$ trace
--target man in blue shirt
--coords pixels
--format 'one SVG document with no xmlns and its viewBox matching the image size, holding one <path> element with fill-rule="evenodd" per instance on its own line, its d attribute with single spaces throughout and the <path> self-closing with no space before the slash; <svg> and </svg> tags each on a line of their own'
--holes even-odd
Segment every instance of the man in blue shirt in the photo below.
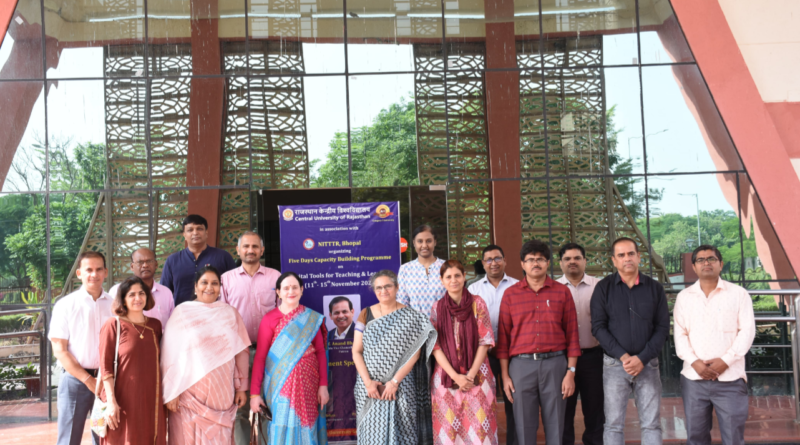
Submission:
<svg viewBox="0 0 800 445">
<path fill-rule="evenodd" d="M 182 222 L 183 234 L 188 247 L 169 256 L 163 267 L 160 283 L 172 291 L 176 308 L 180 303 L 194 300 L 194 277 L 197 270 L 209 265 L 214 267 L 222 274 L 236 267 L 232 256 L 225 250 L 212 247 L 207 244 L 208 236 L 208 224 L 206 219 L 199 215 L 188 215 Z"/>
</svg>

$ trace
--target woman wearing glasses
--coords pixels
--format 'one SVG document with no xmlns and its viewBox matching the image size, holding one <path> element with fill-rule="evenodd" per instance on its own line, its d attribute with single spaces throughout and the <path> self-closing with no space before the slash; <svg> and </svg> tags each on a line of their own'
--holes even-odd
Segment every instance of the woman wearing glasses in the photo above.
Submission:
<svg viewBox="0 0 800 445">
<path fill-rule="evenodd" d="M 436 339 L 436 332 L 426 316 L 411 308 L 397 302 L 398 283 L 397 277 L 392 271 L 383 270 L 370 277 L 370 287 L 376 294 L 379 303 L 362 310 L 355 325 L 353 357 L 358 374 L 355 390 L 357 415 L 357 435 L 359 444 L 378 445 L 413 445 L 432 442 L 429 383 L 430 373 L 429 361 Z"/>
<path fill-rule="evenodd" d="M 439 334 L 433 353 L 436 360 L 431 390 L 434 434 L 439 444 L 471 444 L 478 445 L 498 443 L 495 408 L 496 400 L 496 383 L 487 357 L 488 351 L 495 343 L 489 312 L 485 302 L 481 297 L 472 295 L 465 287 L 465 273 L 463 265 L 458 260 L 448 260 L 440 267 L 440 276 L 447 293 L 433 306 L 430 319 Z"/>
</svg>

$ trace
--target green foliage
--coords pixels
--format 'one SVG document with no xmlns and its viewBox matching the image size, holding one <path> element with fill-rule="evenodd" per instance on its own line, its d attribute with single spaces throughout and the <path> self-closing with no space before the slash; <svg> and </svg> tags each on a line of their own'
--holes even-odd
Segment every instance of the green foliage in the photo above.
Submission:
<svg viewBox="0 0 800 445">
<path fill-rule="evenodd" d="M 5 333 L 16 332 L 24 329 L 24 320 L 23 315 L 11 315 L 0 317 L 0 333 Z"/>
<path fill-rule="evenodd" d="M 18 288 L 27 286 L 26 263 L 13 256 L 2 241 L 13 235 L 22 231 L 22 225 L 37 203 L 42 201 L 42 198 L 35 195 L 19 194 L 21 195 L 8 195 L 0 198 L 0 258 L 4 259 L 0 263 L 0 274 L 3 278 L 5 286 Z"/>
<path fill-rule="evenodd" d="M 3 237 L 3 252 L 9 261 L 0 266 L 0 272 L 18 277 L 18 281 L 30 280 L 30 286 L 39 289 L 47 289 L 47 266 L 46 235 L 47 219 L 45 202 L 40 198 L 32 197 L 20 198 L 14 195 L 0 198 L 0 220 L 13 219 L 21 222 L 0 232 Z M 52 285 L 57 288 L 63 285 L 82 244 L 98 199 L 98 193 L 80 193 L 76 194 L 50 194 L 51 262 Z M 67 142 L 50 146 L 50 180 L 52 189 L 62 190 L 100 189 L 104 187 L 106 167 L 105 148 L 102 144 L 79 144 L 70 150 Z M 39 168 L 44 164 L 44 151 L 36 151 L 38 158 L 31 161 Z M 22 170 L 25 166 L 16 166 L 15 170 Z"/>
<path fill-rule="evenodd" d="M 0 366 L 0 385 L 0 389 L 7 390 L 15 390 L 19 382 L 17 381 L 6 381 L 8 380 L 19 379 L 37 376 L 38 375 L 38 371 L 34 365 L 30 361 L 27 365 L 18 368 L 13 363 L 5 363 Z"/>
<path fill-rule="evenodd" d="M 704 244 L 714 245 L 719 249 L 724 261 L 723 276 L 727 279 L 740 280 L 742 269 L 741 258 L 744 247 L 744 258 L 754 258 L 758 256 L 753 235 L 748 239 L 743 239 L 743 246 L 739 244 L 740 234 L 738 216 L 732 211 L 714 210 L 700 212 L 700 241 Z M 672 213 L 650 218 L 650 234 L 654 251 L 663 257 L 676 257 L 682 254 L 691 252 L 698 244 L 697 216 L 683 216 L 679 214 Z M 746 280 L 754 280 L 771 279 L 761 268 L 745 270 Z M 691 248 L 687 243 L 688 238 L 694 241 Z M 637 224 L 643 225 L 645 221 L 641 220 Z"/>
<path fill-rule="evenodd" d="M 416 129 L 414 103 L 403 100 L 399 103 L 393 104 L 379 113 L 372 125 L 353 129 L 351 143 L 353 186 L 360 187 L 418 185 Z M 349 187 L 349 173 L 346 132 L 337 132 L 329 144 L 330 149 L 324 162 L 316 169 L 322 161 L 316 159 L 311 163 L 312 175 L 311 182 L 314 187 Z"/>
</svg>

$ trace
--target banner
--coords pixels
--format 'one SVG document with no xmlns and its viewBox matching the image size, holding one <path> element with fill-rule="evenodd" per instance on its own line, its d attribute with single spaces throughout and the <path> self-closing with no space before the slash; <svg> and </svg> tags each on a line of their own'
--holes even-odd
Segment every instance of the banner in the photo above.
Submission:
<svg viewBox="0 0 800 445">
<path fill-rule="evenodd" d="M 347 296 L 352 302 L 357 315 L 361 309 L 377 303 L 377 299 L 368 286 L 370 276 L 379 270 L 388 269 L 397 273 L 401 264 L 400 251 L 400 219 L 398 202 L 359 203 L 279 206 L 281 267 L 281 272 L 294 271 L 304 280 L 304 290 L 300 303 L 324 315 L 329 328 L 334 328 L 328 313 L 328 301 L 338 296 Z"/>
</svg>

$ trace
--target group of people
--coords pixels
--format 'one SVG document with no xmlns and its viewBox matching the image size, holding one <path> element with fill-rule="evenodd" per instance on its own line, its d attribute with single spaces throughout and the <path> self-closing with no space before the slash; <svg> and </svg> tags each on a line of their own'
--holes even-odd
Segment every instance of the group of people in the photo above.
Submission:
<svg viewBox="0 0 800 445">
<path fill-rule="evenodd" d="M 244 232 L 236 248 L 243 265 L 237 267 L 227 252 L 207 245 L 207 222 L 200 215 L 190 215 L 182 222 L 187 248 L 168 257 L 158 284 L 153 278 L 158 267 L 154 252 L 141 248 L 131 255 L 132 275 L 106 293 L 102 287 L 108 273 L 102 254 L 87 251 L 78 258 L 81 289 L 56 302 L 49 335 L 56 357 L 64 369 L 58 389 L 58 444 L 79 444 L 95 395 L 107 403 L 108 434 L 94 443 L 125 444 L 248 444 L 251 436 L 250 412 L 268 413 L 272 420 L 253 427 L 272 444 L 319 444 L 346 439 L 354 431 L 330 423 L 330 410 L 354 414 L 355 442 L 366 445 L 465 444 L 498 444 L 497 390 L 503 395 L 508 444 L 535 444 L 541 414 L 547 444 L 575 444 L 574 418 L 579 396 L 584 419 L 583 444 L 621 444 L 629 398 L 633 393 L 644 444 L 661 444 L 659 355 L 670 331 L 670 317 L 664 287 L 639 270 L 640 252 L 634 239 L 617 238 L 610 247 L 616 272 L 602 279 L 586 275 L 586 250 L 576 243 L 565 244 L 558 252 L 562 278 L 550 278 L 551 251 L 545 242 L 530 240 L 520 248 L 521 281 L 506 275 L 507 259 L 501 246 L 486 245 L 481 256 L 486 275 L 468 285 L 462 263 L 435 258 L 436 234 L 427 224 L 414 229 L 411 240 L 418 257 L 395 272 L 386 269 L 370 276 L 369 286 L 379 302 L 355 314 L 351 300 L 341 296 L 329 301 L 329 314 L 336 327 L 327 333 L 324 316 L 300 304 L 304 281 L 292 271 L 279 272 L 259 264 L 265 247 L 258 233 Z M 747 414 L 747 389 L 744 359 L 756 334 L 752 304 L 746 290 L 721 279 L 722 257 L 717 248 L 704 244 L 693 251 L 692 264 L 700 280 L 680 293 L 673 309 L 676 353 L 684 362 L 681 380 L 689 444 L 709 444 L 712 409 L 716 411 L 724 444 L 742 444 Z M 332 375 L 333 364 L 351 363 L 355 372 Z"/>
</svg>

